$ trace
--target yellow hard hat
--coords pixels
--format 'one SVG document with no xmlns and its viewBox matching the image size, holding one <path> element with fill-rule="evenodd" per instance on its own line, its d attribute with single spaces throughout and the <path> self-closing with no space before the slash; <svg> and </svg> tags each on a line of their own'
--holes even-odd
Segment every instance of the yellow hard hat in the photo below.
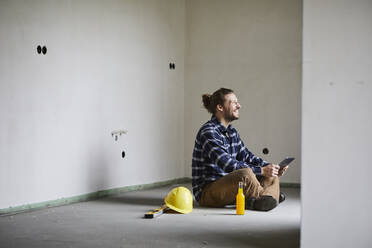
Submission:
<svg viewBox="0 0 372 248">
<path fill-rule="evenodd" d="M 190 191 L 187 188 L 183 187 L 177 187 L 173 189 L 172 189 L 165 198 L 165 202 L 167 206 L 171 209 L 181 213 L 186 214 L 191 212 L 193 208 L 193 198 Z"/>
</svg>

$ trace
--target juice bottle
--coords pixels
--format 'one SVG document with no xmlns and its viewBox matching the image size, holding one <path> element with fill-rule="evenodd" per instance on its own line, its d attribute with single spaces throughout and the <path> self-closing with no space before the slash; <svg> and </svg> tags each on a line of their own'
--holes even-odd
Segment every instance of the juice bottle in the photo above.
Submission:
<svg viewBox="0 0 372 248">
<path fill-rule="evenodd" d="M 243 182 L 239 182 L 239 186 L 237 195 L 236 196 L 236 214 L 239 215 L 244 215 L 245 211 L 245 197 L 243 193 Z"/>
</svg>

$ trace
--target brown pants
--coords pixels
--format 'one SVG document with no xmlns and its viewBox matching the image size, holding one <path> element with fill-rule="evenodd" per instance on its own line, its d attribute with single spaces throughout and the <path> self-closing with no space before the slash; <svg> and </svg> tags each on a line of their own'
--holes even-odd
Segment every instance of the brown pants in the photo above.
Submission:
<svg viewBox="0 0 372 248">
<path fill-rule="evenodd" d="M 235 200 L 238 189 L 238 183 L 243 181 L 243 192 L 246 198 L 250 198 L 252 197 L 259 198 L 260 196 L 267 195 L 271 196 L 279 202 L 279 177 L 259 177 L 259 180 L 250 168 L 245 168 L 243 169 L 236 170 L 221 178 L 213 182 L 206 185 L 203 190 L 201 199 L 199 205 L 203 206 L 214 207 L 222 207 L 226 205 L 235 204 Z"/>
</svg>

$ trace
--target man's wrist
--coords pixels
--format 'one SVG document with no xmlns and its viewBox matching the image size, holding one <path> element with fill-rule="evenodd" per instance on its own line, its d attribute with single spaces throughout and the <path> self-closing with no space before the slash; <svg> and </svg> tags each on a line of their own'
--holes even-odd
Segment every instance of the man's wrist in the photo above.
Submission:
<svg viewBox="0 0 372 248">
<path fill-rule="evenodd" d="M 253 166 L 255 167 L 251 167 L 252 170 L 254 174 L 259 176 L 262 175 L 262 167 L 258 166 Z"/>
</svg>

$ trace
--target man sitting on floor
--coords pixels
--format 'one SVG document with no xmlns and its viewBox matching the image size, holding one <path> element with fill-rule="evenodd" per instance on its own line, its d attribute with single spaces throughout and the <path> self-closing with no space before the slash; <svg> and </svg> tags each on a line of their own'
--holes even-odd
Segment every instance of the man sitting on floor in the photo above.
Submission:
<svg viewBox="0 0 372 248">
<path fill-rule="evenodd" d="M 288 166 L 280 169 L 279 165 L 271 164 L 256 156 L 246 148 L 240 138 L 236 129 L 232 127 L 230 123 L 239 118 L 239 110 L 241 107 L 234 92 L 230 89 L 222 88 L 209 95 L 205 93 L 202 97 L 204 107 L 212 114 L 212 118 L 201 127 L 196 137 L 193 153 L 192 166 L 192 185 L 195 198 L 201 206 L 216 207 L 222 207 L 226 205 L 234 204 L 236 195 L 238 191 L 238 183 L 243 181 L 243 191 L 246 201 L 246 209 L 265 211 L 273 209 L 284 199 L 284 195 L 280 193 L 279 184 L 279 177 L 283 175 Z"/>
</svg>

